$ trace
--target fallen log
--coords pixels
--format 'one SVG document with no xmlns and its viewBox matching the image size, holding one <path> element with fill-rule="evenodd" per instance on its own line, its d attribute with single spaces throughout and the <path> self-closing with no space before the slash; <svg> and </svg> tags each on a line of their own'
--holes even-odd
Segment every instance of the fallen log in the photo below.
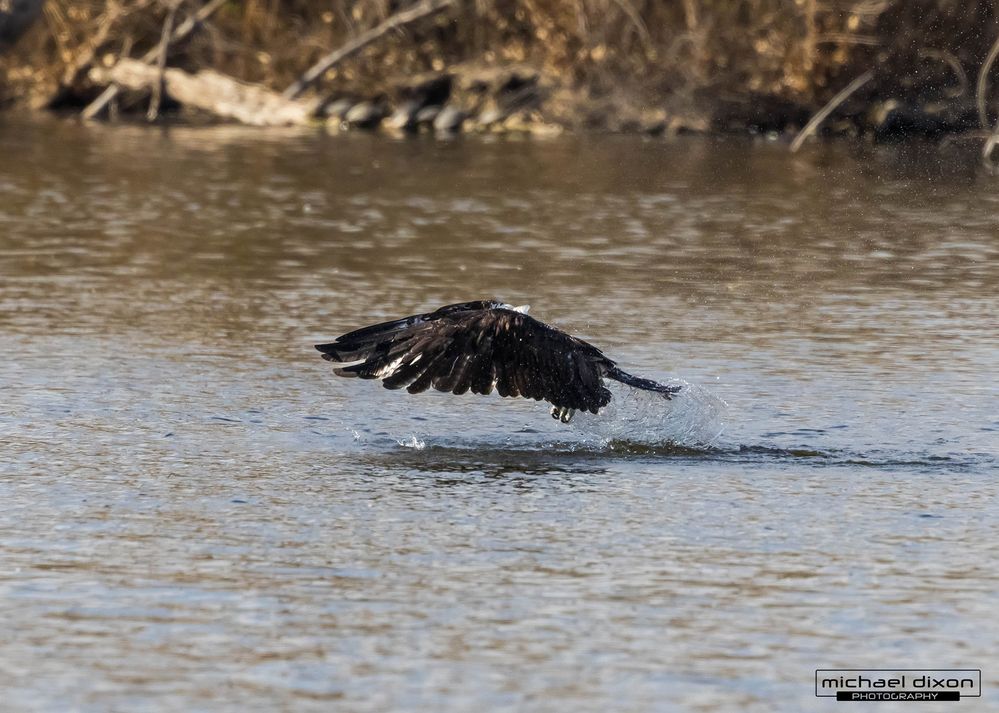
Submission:
<svg viewBox="0 0 999 713">
<path fill-rule="evenodd" d="M 193 75 L 175 68 L 167 68 L 161 72 L 158 68 L 137 60 L 123 59 L 110 69 L 96 68 L 90 71 L 90 78 L 97 83 L 109 83 L 132 90 L 152 90 L 162 81 L 165 93 L 184 106 L 199 109 L 217 117 L 257 126 L 306 125 L 315 115 L 319 100 L 290 100 L 262 86 L 241 81 L 212 70 L 202 70 Z"/>
</svg>

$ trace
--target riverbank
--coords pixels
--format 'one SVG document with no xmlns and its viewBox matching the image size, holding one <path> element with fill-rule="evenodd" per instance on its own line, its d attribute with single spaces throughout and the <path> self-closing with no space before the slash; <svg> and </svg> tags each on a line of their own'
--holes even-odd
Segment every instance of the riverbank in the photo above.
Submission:
<svg viewBox="0 0 999 713">
<path fill-rule="evenodd" d="M 412 4 L 228 1 L 165 3 L 49 0 L 40 19 L 0 55 L 0 106 L 83 113 L 87 118 L 158 118 L 165 113 L 196 121 L 211 118 L 265 124 L 327 122 L 330 126 L 397 131 L 478 131 L 550 133 L 579 130 L 640 133 L 727 132 L 868 136 L 880 141 L 971 132 L 985 143 L 995 126 L 994 67 L 999 26 L 991 3 L 914 2 L 784 3 L 747 0 L 731 3 L 689 0 L 664 7 L 621 0 L 588 3 L 511 1 L 471 4 L 458 0 L 422 0 Z"/>
</svg>

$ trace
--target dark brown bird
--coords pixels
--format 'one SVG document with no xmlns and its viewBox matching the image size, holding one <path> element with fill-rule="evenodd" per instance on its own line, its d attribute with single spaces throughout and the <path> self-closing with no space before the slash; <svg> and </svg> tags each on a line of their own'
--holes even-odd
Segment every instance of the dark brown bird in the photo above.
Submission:
<svg viewBox="0 0 999 713">
<path fill-rule="evenodd" d="M 407 388 L 408 393 L 420 393 L 432 387 L 441 392 L 489 394 L 495 389 L 503 397 L 525 397 L 552 403 L 552 417 L 568 423 L 577 409 L 596 413 L 611 401 L 611 393 L 602 382 L 609 378 L 639 389 L 658 392 L 668 399 L 681 388 L 626 374 L 596 347 L 527 315 L 527 307 L 515 307 L 495 301 L 476 301 L 442 307 L 435 311 L 365 327 L 340 336 L 333 343 L 316 345 L 323 358 L 338 365 L 333 372 L 339 376 L 381 380 L 387 389 Z"/>
</svg>

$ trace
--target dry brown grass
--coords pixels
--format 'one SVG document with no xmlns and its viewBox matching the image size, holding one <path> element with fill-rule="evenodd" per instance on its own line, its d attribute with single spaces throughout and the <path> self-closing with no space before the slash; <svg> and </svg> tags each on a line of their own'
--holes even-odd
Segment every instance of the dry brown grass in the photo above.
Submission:
<svg viewBox="0 0 999 713">
<path fill-rule="evenodd" d="M 769 96 L 817 107 L 859 73 L 874 67 L 880 82 L 903 86 L 914 64 L 931 56 L 954 58 L 972 77 L 998 32 L 996 0 L 467 0 L 456 9 L 386 38 L 324 76 L 324 87 L 375 92 L 393 77 L 471 63 L 486 65 L 529 63 L 565 85 L 599 99 L 624 90 L 647 101 L 703 101 L 703 97 Z M 195 36 L 171 54 L 171 65 L 192 68 L 209 66 L 237 77 L 282 89 L 315 60 L 361 30 L 375 26 L 409 0 L 231 0 Z M 0 93 L 9 97 L 48 96 L 59 82 L 72 84 L 63 98 L 82 103 L 94 90 L 72 72 L 91 52 L 97 62 L 111 62 L 120 55 L 138 56 L 157 43 L 170 2 L 181 1 L 179 17 L 189 12 L 198 0 L 48 0 L 43 21 L 0 61 Z M 946 62 L 935 63 L 947 75 Z"/>
</svg>

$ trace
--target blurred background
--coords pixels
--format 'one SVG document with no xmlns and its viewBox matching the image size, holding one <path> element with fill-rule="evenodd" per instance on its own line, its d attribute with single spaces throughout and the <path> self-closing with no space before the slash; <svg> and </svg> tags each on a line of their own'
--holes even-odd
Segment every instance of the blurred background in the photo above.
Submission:
<svg viewBox="0 0 999 713">
<path fill-rule="evenodd" d="M 162 38 L 193 17 L 198 27 L 171 42 L 161 62 L 186 72 L 208 69 L 277 91 L 290 90 L 296 79 L 323 57 L 367 37 L 363 47 L 320 71 L 307 83 L 320 99 L 318 115 L 342 120 L 353 103 L 372 102 L 376 113 L 357 111 L 355 124 L 371 127 L 408 103 L 418 106 L 449 104 L 461 112 L 470 128 L 548 126 L 632 132 L 731 131 L 794 132 L 852 81 L 863 80 L 822 124 L 821 133 L 867 134 L 880 139 L 987 130 L 995 120 L 994 62 L 999 32 L 996 3 L 990 0 L 676 0 L 448 0 L 394 1 L 231 0 L 202 3 L 192 0 L 4 0 L 0 5 L 0 103 L 77 111 L 91 102 L 110 81 L 97 70 L 110 68 L 123 58 L 145 58 L 155 65 Z M 116 98 L 113 109 L 146 113 L 150 91 Z"/>
</svg>

